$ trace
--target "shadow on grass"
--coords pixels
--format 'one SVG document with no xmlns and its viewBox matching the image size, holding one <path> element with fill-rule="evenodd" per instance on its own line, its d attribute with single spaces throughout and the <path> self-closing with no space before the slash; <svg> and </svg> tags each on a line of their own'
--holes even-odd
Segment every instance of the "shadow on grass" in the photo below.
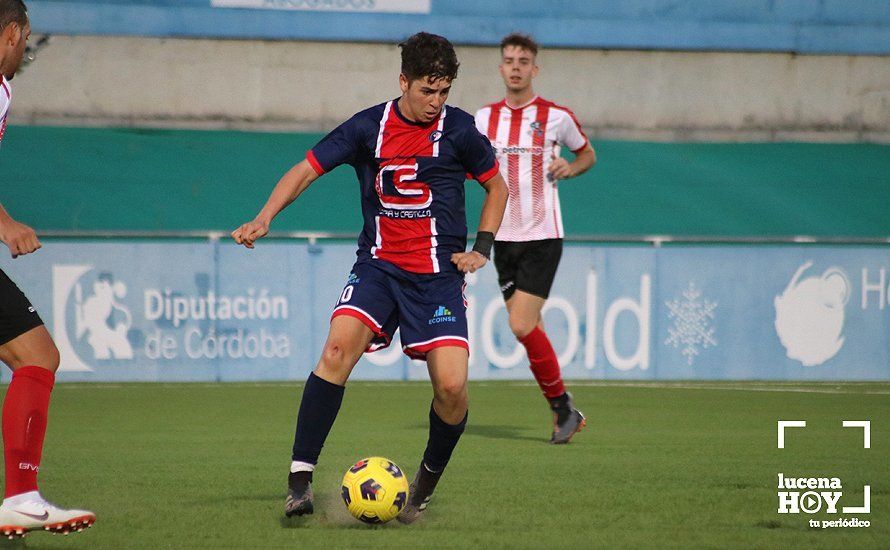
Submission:
<svg viewBox="0 0 890 550">
<path fill-rule="evenodd" d="M 328 509 L 311 515 L 288 518 L 282 515 L 279 520 L 280 526 L 284 529 L 329 528 L 356 530 L 377 530 L 390 529 L 402 527 L 399 522 L 394 520 L 383 524 L 369 524 L 363 523 L 349 515 L 342 506 L 338 509 Z"/>
<path fill-rule="evenodd" d="M 282 514 L 279 518 L 280 526 L 284 529 L 296 529 L 334 527 L 338 529 L 371 529 L 384 528 L 384 525 L 370 525 L 362 523 L 355 519 L 348 513 L 339 496 L 325 493 L 316 493 L 313 500 L 315 507 L 314 514 L 287 518 Z"/>
<path fill-rule="evenodd" d="M 508 425 L 467 424 L 465 435 L 482 437 L 493 439 L 505 439 L 531 441 L 543 443 L 547 443 L 546 438 L 522 435 L 522 429 L 516 426 Z"/>
<path fill-rule="evenodd" d="M 28 534 L 25 538 L 10 539 L 4 538 L 0 538 L 0 549 L 16 549 L 23 548 L 36 549 L 58 547 L 58 545 L 50 546 L 42 543 L 48 542 L 46 538 L 59 538 L 49 533 L 36 532 Z M 66 542 L 65 546 L 69 548 L 89 548 L 89 544 L 77 544 L 77 540 L 72 541 L 70 538 L 66 538 Z"/>
<path fill-rule="evenodd" d="M 313 515 L 309 515 L 289 517 L 282 515 L 279 519 L 281 527 L 287 529 L 294 529 L 307 528 L 319 522 L 313 520 Z"/>
</svg>

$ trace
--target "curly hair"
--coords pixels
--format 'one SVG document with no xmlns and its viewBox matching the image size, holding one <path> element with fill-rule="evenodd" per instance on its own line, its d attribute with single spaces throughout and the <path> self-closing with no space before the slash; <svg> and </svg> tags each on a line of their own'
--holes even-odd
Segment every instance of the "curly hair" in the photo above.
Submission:
<svg viewBox="0 0 890 550">
<path fill-rule="evenodd" d="M 401 49 L 401 71 L 409 81 L 420 79 L 427 77 L 433 81 L 443 79 L 450 81 L 457 77 L 459 63 L 453 45 L 444 37 L 420 31 L 398 45 Z"/>
</svg>

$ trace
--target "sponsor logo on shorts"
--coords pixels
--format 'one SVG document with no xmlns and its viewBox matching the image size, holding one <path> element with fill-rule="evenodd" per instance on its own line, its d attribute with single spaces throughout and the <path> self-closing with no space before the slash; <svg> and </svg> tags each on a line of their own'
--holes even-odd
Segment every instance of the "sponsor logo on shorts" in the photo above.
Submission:
<svg viewBox="0 0 890 550">
<path fill-rule="evenodd" d="M 514 281 L 508 281 L 508 282 L 501 286 L 500 288 L 501 292 L 504 292 L 514 286 Z"/>
<path fill-rule="evenodd" d="M 32 306 L 29 306 L 28 309 L 29 312 L 32 313 L 36 313 L 36 309 Z"/>
<path fill-rule="evenodd" d="M 429 326 L 430 325 L 448 322 L 456 322 L 457 318 L 453 315 L 452 311 L 440 305 L 434 313 L 432 318 L 428 322 Z"/>
<path fill-rule="evenodd" d="M 361 281 L 360 277 L 356 276 L 355 273 L 350 273 L 350 274 L 347 281 L 347 285 L 353 284 L 357 284 Z"/>
</svg>

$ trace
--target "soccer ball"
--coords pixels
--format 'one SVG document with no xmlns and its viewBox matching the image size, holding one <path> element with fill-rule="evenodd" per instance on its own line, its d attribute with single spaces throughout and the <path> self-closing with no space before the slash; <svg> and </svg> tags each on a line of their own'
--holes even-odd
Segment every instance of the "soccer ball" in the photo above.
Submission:
<svg viewBox="0 0 890 550">
<path fill-rule="evenodd" d="M 404 507 L 407 501 L 409 485 L 404 473 L 394 462 L 382 457 L 370 457 L 358 461 L 345 473 L 342 483 L 342 498 L 349 512 L 356 518 L 363 522 L 373 524 L 385 523 L 395 518 Z"/>
</svg>

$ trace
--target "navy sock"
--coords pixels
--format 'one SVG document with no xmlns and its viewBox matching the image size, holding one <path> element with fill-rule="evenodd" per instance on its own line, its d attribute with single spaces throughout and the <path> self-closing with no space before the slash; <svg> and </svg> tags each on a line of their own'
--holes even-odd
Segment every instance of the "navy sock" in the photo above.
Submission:
<svg viewBox="0 0 890 550">
<path fill-rule="evenodd" d="M 423 463 L 429 471 L 440 474 L 446 467 L 466 425 L 468 412 L 460 422 L 455 425 L 448 424 L 439 417 L 431 405 L 429 416 L 430 423 L 428 444 L 424 453 Z"/>
<path fill-rule="evenodd" d="M 299 411 L 294 442 L 292 460 L 316 464 L 321 450 L 335 420 L 342 402 L 345 387 L 328 382 L 317 376 L 312 372 L 309 377 L 305 386 Z"/>
</svg>

